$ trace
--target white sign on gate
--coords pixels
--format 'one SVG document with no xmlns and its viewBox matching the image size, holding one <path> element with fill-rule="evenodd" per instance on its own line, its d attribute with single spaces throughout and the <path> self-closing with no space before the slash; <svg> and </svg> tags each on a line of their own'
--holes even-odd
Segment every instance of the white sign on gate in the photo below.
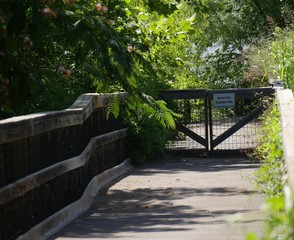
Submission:
<svg viewBox="0 0 294 240">
<path fill-rule="evenodd" d="M 235 93 L 216 93 L 214 94 L 213 95 L 214 107 L 217 108 L 234 108 L 235 106 Z"/>
</svg>

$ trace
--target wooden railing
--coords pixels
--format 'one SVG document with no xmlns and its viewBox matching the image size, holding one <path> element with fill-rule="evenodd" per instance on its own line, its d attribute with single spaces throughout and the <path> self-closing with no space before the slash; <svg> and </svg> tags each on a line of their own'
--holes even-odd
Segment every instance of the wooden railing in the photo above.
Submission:
<svg viewBox="0 0 294 240">
<path fill-rule="evenodd" d="M 127 130 L 121 118 L 106 118 L 107 102 L 112 98 L 114 94 L 87 94 L 79 97 L 75 103 L 68 109 L 60 111 L 34 114 L 12 118 L 0 121 L 0 239 L 8 240 L 17 238 L 26 239 L 41 239 L 53 229 L 61 227 L 84 211 L 90 204 L 93 197 L 97 192 L 102 182 L 112 181 L 119 171 L 128 170 L 129 164 L 123 165 L 128 157 L 126 146 Z M 126 95 L 122 93 L 118 96 L 122 102 Z"/>
<path fill-rule="evenodd" d="M 287 171 L 286 169 L 287 175 L 288 183 L 285 189 L 285 195 L 286 203 L 287 207 L 294 207 L 294 99 L 292 91 L 288 89 L 277 89 L 276 93 L 276 97 L 278 102 L 281 118 L 282 135 L 283 149 L 284 160 L 285 160 Z"/>
</svg>

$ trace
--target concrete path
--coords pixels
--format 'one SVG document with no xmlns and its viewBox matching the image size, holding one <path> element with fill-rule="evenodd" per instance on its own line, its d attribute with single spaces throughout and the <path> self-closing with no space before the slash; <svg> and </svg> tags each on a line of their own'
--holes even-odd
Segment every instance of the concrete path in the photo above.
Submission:
<svg viewBox="0 0 294 240">
<path fill-rule="evenodd" d="M 216 159 L 206 158 L 183 158 L 179 160 L 168 160 L 133 169 L 128 175 L 109 189 L 107 193 L 98 195 L 94 204 L 88 212 L 76 220 L 51 239 L 65 240 L 74 239 L 118 239 L 122 240 L 137 239 L 151 239 L 216 240 L 245 239 L 248 232 L 254 232 L 261 233 L 262 223 L 262 215 L 260 208 L 263 201 L 262 196 L 254 190 L 252 181 L 253 173 L 258 165 L 245 158 L 222 158 Z"/>
</svg>

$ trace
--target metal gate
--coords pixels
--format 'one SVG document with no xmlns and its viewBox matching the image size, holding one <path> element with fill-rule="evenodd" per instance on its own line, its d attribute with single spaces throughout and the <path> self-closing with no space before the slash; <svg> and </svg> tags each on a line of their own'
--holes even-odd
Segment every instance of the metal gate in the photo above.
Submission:
<svg viewBox="0 0 294 240">
<path fill-rule="evenodd" d="M 176 129 L 168 146 L 170 150 L 204 150 L 208 151 L 219 150 L 243 150 L 252 149 L 256 147 L 258 143 L 257 135 L 260 125 L 258 118 L 266 108 L 265 99 L 271 98 L 274 92 L 273 88 L 256 88 L 252 89 L 237 89 L 215 90 L 207 90 L 203 89 L 197 90 L 171 90 L 163 92 L 162 96 L 168 103 L 170 108 L 181 115 L 181 118 L 177 119 Z"/>
</svg>

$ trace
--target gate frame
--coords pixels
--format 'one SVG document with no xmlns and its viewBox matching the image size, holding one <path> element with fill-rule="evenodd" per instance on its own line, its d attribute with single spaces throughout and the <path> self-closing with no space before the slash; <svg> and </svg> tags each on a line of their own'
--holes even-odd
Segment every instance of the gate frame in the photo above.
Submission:
<svg viewBox="0 0 294 240">
<path fill-rule="evenodd" d="M 229 128 L 219 136 L 213 139 L 213 134 L 212 103 L 214 94 L 227 93 L 235 93 L 235 101 L 243 99 L 251 99 L 257 96 L 260 96 L 260 98 L 267 97 L 272 97 L 275 92 L 274 88 L 270 87 L 264 87 L 260 88 L 250 88 L 228 89 L 218 89 L 214 90 L 200 89 L 172 90 L 168 90 L 161 92 L 161 97 L 165 100 L 191 100 L 202 99 L 204 100 L 205 122 L 205 139 L 201 136 L 179 123 L 176 124 L 176 129 L 189 137 L 203 146 L 204 146 L 207 152 L 213 152 L 214 148 L 230 137 L 239 130 L 247 124 L 261 115 L 265 109 L 265 106 L 262 105 L 256 108 L 231 127 Z"/>
<path fill-rule="evenodd" d="M 213 138 L 213 128 L 212 107 L 213 109 L 212 103 L 214 94 L 227 93 L 235 93 L 235 101 L 243 99 L 252 99 L 258 95 L 261 99 L 265 97 L 272 97 L 275 91 L 272 87 L 265 87 L 263 88 L 250 88 L 230 89 L 208 90 L 207 95 L 209 121 L 208 126 L 209 124 L 209 151 L 211 152 L 215 150 L 213 149 L 230 137 L 239 130 L 252 121 L 257 118 L 262 114 L 265 109 L 264 105 L 257 107 L 249 113 L 241 118 L 238 122 L 214 139 Z"/>
<path fill-rule="evenodd" d="M 204 138 L 193 131 L 189 129 L 183 125 L 179 123 L 176 123 L 176 129 L 181 132 L 188 136 L 192 139 L 200 144 L 205 148 L 208 153 L 209 149 L 209 129 L 208 122 L 209 124 L 208 117 L 208 108 L 207 93 L 207 89 L 188 89 L 184 90 L 167 90 L 163 92 L 161 92 L 161 95 L 164 100 L 192 100 L 201 99 L 204 101 L 205 127 L 205 138 Z"/>
</svg>

